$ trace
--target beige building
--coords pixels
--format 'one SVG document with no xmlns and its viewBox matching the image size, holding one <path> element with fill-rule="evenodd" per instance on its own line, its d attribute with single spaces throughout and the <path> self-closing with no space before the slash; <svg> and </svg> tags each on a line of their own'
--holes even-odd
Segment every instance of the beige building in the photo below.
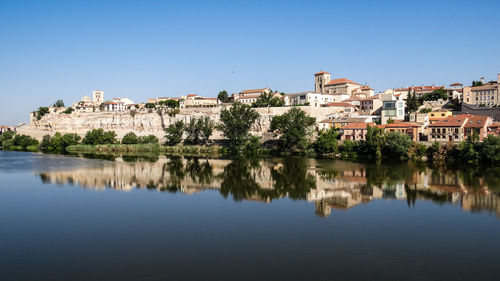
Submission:
<svg viewBox="0 0 500 281">
<path fill-rule="evenodd" d="M 264 94 L 270 94 L 271 92 L 270 88 L 265 87 L 267 88 L 255 89 L 250 89 L 244 90 L 239 93 L 232 94 L 230 98 L 233 102 L 239 102 L 245 104 L 250 105 L 255 102 Z M 281 95 L 278 93 L 273 93 L 273 97 L 276 96 L 281 98 Z"/>
<path fill-rule="evenodd" d="M 220 104 L 221 104 L 219 100 L 216 98 L 210 98 L 192 94 L 185 96 L 181 96 L 179 100 L 179 107 L 182 108 L 193 108 L 212 107 L 216 107 Z"/>
</svg>

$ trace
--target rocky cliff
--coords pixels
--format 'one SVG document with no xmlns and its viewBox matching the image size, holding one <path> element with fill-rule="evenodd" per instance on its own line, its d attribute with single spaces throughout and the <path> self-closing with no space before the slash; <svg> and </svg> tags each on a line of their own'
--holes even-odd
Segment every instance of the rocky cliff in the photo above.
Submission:
<svg viewBox="0 0 500 281">
<path fill-rule="evenodd" d="M 74 112 L 70 114 L 58 113 L 51 113 L 44 116 L 39 120 L 33 119 L 30 124 L 26 124 L 18 127 L 17 131 L 21 134 L 27 134 L 40 140 L 46 133 L 51 135 L 57 132 L 64 133 L 76 133 L 82 136 L 89 130 L 101 128 L 105 130 L 114 130 L 120 139 L 127 133 L 132 131 L 139 135 L 147 135 L 151 134 L 155 135 L 161 139 L 164 135 L 164 128 L 179 120 L 188 122 L 193 118 L 198 118 L 204 116 L 208 116 L 217 123 L 219 120 L 219 114 L 223 108 L 195 108 L 181 109 L 179 114 L 170 117 L 165 111 L 140 111 L 135 113 L 127 112 Z M 274 108 L 257 108 L 256 111 L 261 115 L 252 128 L 252 134 L 261 135 L 268 131 L 273 116 L 282 114 L 290 109 L 290 107 L 278 107 Z M 318 108 L 305 106 L 300 108 L 311 116 L 316 117 L 317 121 L 324 119 L 327 114 L 334 113 L 336 109 L 326 108 Z M 216 139 L 221 138 L 220 132 L 215 131 L 212 138 Z"/>
</svg>

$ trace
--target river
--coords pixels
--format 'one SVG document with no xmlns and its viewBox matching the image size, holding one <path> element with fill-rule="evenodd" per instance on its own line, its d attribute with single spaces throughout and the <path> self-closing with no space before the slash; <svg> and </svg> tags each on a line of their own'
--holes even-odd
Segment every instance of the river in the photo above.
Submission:
<svg viewBox="0 0 500 281">
<path fill-rule="evenodd" d="M 381 164 L 293 157 L 256 159 L 211 159 L 187 157 L 117 157 L 111 160 L 0 150 L 0 280 L 497 280 L 500 256 L 500 172 L 498 168 L 455 170 L 404 163 Z"/>
</svg>

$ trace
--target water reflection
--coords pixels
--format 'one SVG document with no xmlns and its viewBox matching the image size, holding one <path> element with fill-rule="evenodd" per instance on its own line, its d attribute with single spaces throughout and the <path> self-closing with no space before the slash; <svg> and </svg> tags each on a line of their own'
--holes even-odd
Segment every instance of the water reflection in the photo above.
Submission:
<svg viewBox="0 0 500 281">
<path fill-rule="evenodd" d="M 454 171 L 443 169 L 433 169 L 421 164 L 406 164 L 384 165 L 366 164 L 343 161 L 318 160 L 305 158 L 237 159 L 204 159 L 185 157 L 160 157 L 142 159 L 127 157 L 118 157 L 112 162 L 104 161 L 94 165 L 70 170 L 45 172 L 38 174 L 42 182 L 63 185 L 77 185 L 85 188 L 98 189 L 111 188 L 117 190 L 128 191 L 135 188 L 190 194 L 206 190 L 218 190 L 222 196 L 238 201 L 249 200 L 267 202 L 284 197 L 294 200 L 306 200 L 314 204 L 315 213 L 319 216 L 330 216 L 333 210 L 344 210 L 376 199 L 397 200 L 406 200 L 409 207 L 415 206 L 417 200 L 428 200 L 438 204 L 451 203 L 458 204 L 466 211 L 485 211 L 494 213 L 500 218 L 500 198 L 498 190 L 500 174 L 499 168 L 490 169 L 486 171 Z"/>
</svg>

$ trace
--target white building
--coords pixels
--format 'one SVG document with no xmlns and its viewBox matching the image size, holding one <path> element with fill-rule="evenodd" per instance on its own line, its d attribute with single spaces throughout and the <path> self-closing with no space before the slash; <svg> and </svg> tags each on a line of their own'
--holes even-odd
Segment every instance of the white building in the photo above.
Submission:
<svg viewBox="0 0 500 281">
<path fill-rule="evenodd" d="M 402 94 L 397 96 L 390 94 L 379 94 L 382 102 L 381 121 L 382 125 L 386 125 L 388 120 L 404 120 L 405 112 L 405 101 Z"/>
<path fill-rule="evenodd" d="M 308 104 L 314 107 L 320 107 L 324 105 L 329 103 L 334 102 L 334 95 L 327 95 L 316 92 L 298 92 L 300 93 L 285 94 L 284 101 L 286 106 L 291 106 Z"/>
</svg>

